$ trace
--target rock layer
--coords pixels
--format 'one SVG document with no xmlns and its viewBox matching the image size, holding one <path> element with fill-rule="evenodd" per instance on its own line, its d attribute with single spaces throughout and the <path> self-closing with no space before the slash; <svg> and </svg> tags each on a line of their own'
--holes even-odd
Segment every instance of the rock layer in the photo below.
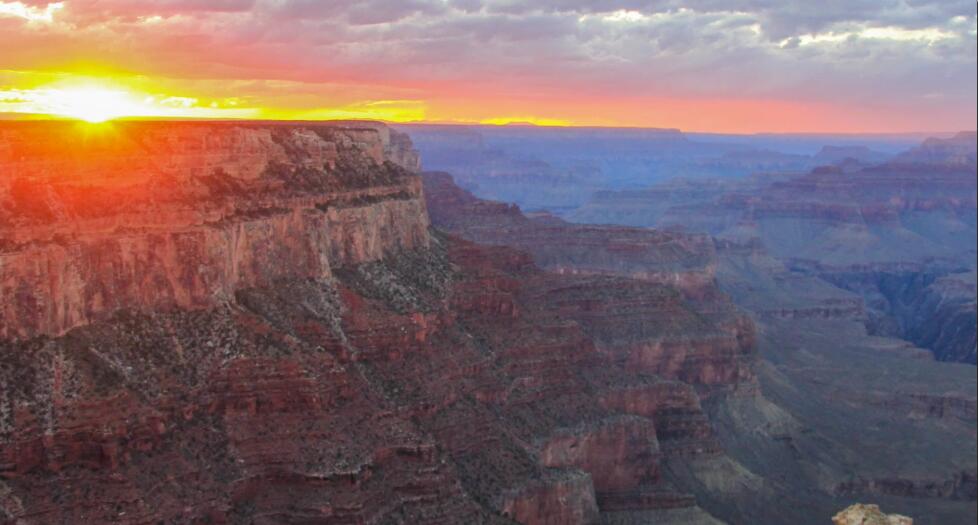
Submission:
<svg viewBox="0 0 978 525">
<path fill-rule="evenodd" d="M 0 319 L 0 337 L 29 337 L 44 334 L 56 335 L 121 308 L 208 307 L 230 299 L 237 289 L 265 285 L 284 277 L 329 278 L 332 267 L 378 259 L 396 248 L 426 247 L 428 222 L 419 183 L 407 168 L 417 168 L 416 154 L 399 134 L 373 125 L 361 127 L 355 123 L 309 126 L 179 123 L 156 124 L 138 123 L 116 124 L 64 156 L 45 149 L 90 131 L 64 123 L 7 123 L 0 132 L 0 170 L 5 171 L 0 187 L 0 290 L 4 297 Z"/>
<path fill-rule="evenodd" d="M 964 132 L 948 139 L 933 138 L 885 163 L 870 165 L 848 163 L 818 167 L 806 172 L 756 176 L 743 180 L 690 180 L 661 184 L 648 189 L 597 193 L 590 203 L 568 214 L 576 220 L 595 223 L 614 223 L 672 228 L 715 235 L 725 276 L 740 274 L 732 285 L 744 288 L 734 295 L 753 302 L 750 309 L 763 315 L 786 317 L 861 316 L 874 334 L 899 337 L 927 349 L 939 360 L 974 363 L 976 325 L 974 316 L 976 236 L 975 132 Z M 767 289 L 756 290 L 760 284 L 777 286 L 782 279 L 790 280 L 795 293 L 772 298 Z M 792 296 L 815 295 L 822 303 L 799 308 Z M 772 279 L 768 269 L 780 274 Z"/>
<path fill-rule="evenodd" d="M 448 173 L 427 172 L 423 174 L 426 201 L 434 224 L 440 228 L 480 243 L 511 246 L 527 251 L 541 267 L 559 273 L 589 275 L 600 274 L 625 276 L 665 284 L 679 288 L 691 297 L 703 297 L 715 291 L 716 256 L 712 240 L 708 236 L 639 228 L 571 224 L 551 215 L 528 217 L 515 205 L 479 199 L 456 185 Z"/>
<path fill-rule="evenodd" d="M 633 523 L 669 518 L 716 523 L 700 506 L 726 520 L 774 523 L 785 513 L 797 522 L 823 521 L 831 512 L 811 516 L 784 494 L 780 470 L 763 479 L 729 456 L 727 446 L 749 448 L 764 475 L 768 457 L 807 467 L 813 434 L 758 394 L 754 325 L 716 287 L 717 249 L 709 237 L 636 228 L 584 227 L 473 198 L 443 179 L 416 176 L 417 158 L 408 139 L 374 123 L 118 123 L 115 137 L 92 138 L 60 158 L 32 145 L 35 136 L 76 136 L 70 125 L 41 123 L 2 125 L 4 172 L 0 183 L 2 327 L 0 340 L 0 519 L 16 523 L 151 522 L 309 523 Z M 842 487 L 830 461 L 822 481 L 844 496 L 874 492 L 890 498 L 906 487 L 923 497 L 974 499 L 972 468 L 958 467 L 951 485 L 846 468 L 851 484 Z M 931 424 L 974 418 L 973 395 L 925 391 L 911 381 L 909 404 L 878 395 L 873 412 L 907 411 Z M 435 223 L 464 238 L 429 229 L 425 196 Z M 836 395 L 862 402 L 851 382 Z"/>
<path fill-rule="evenodd" d="M 639 231 L 621 232 L 623 242 L 575 271 L 544 272 L 530 254 L 503 246 L 486 247 L 430 231 L 410 140 L 377 124 L 119 123 L 112 128 L 117 135 L 96 137 L 58 158 L 34 139 L 80 133 L 66 123 L 15 123 L 2 126 L 0 281 L 3 293 L 0 344 L 0 516 L 13 522 L 462 523 L 594 523 L 611 510 L 617 518 L 670 509 L 695 509 L 696 498 L 661 475 L 661 459 L 713 456 L 721 453 L 699 399 L 751 386 L 752 326 L 713 288 L 709 278 L 710 251 L 700 240 Z M 597 243 L 601 236 L 559 224 L 551 231 Z M 658 260 L 658 274 L 628 278 L 642 265 Z M 565 257 L 572 262 L 589 250 L 579 248 Z"/>
</svg>

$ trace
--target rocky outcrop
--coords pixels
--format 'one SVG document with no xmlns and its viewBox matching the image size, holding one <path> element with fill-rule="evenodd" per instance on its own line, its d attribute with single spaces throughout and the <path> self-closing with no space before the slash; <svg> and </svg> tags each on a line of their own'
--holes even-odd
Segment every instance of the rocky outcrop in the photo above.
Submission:
<svg viewBox="0 0 978 525">
<path fill-rule="evenodd" d="M 408 169 L 417 167 L 416 155 L 403 135 L 373 126 L 362 127 L 343 124 L 311 126 L 181 123 L 119 123 L 110 130 L 75 129 L 73 124 L 11 122 L 0 129 L 0 168 L 5 172 L 0 187 L 0 289 L 5 299 L 0 307 L 0 337 L 26 337 L 56 334 L 103 317 L 120 308 L 212 307 L 231 298 L 238 289 L 265 285 L 285 277 L 329 278 L 333 267 L 379 259 L 395 248 L 426 247 L 428 222 L 418 180 Z M 80 137 L 84 142 L 63 154 L 49 151 Z"/>
<path fill-rule="evenodd" d="M 592 427 L 559 429 L 551 436 L 541 448 L 540 459 L 544 466 L 555 468 L 578 468 L 590 473 L 598 498 L 605 494 L 632 490 L 643 485 L 653 485 L 659 477 L 657 456 L 659 452 L 655 428 L 652 420 L 636 416 L 623 416 L 600 422 Z"/>
<path fill-rule="evenodd" d="M 835 515 L 832 519 L 834 525 L 913 525 L 913 520 L 905 516 L 894 514 L 888 515 L 883 513 L 877 505 L 854 504 Z"/>
<path fill-rule="evenodd" d="M 689 384 L 677 381 L 661 381 L 650 384 L 622 385 L 611 388 L 601 396 L 601 402 L 607 409 L 626 414 L 646 417 L 655 422 L 656 438 L 660 452 L 666 457 L 678 456 L 683 457 L 707 456 L 719 454 L 721 449 L 709 420 L 705 415 L 695 388 Z"/>
<path fill-rule="evenodd" d="M 600 516 L 590 476 L 582 471 L 562 471 L 546 477 L 538 483 L 532 483 L 525 487 L 504 496 L 501 506 L 503 516 L 513 519 L 516 523 L 531 523 L 543 525 L 560 525 L 568 523 L 587 524 L 600 523 Z"/>
</svg>

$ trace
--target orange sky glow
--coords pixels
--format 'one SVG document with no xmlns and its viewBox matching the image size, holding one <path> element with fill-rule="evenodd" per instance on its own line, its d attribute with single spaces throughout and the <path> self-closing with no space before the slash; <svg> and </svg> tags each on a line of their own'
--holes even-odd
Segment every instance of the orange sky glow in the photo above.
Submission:
<svg viewBox="0 0 978 525">
<path fill-rule="evenodd" d="M 975 15 L 950 13 L 926 27 L 915 21 L 876 20 L 872 13 L 816 28 L 800 14 L 769 28 L 766 21 L 795 13 L 710 12 L 668 7 L 652 12 L 630 9 L 559 11 L 508 3 L 505 12 L 490 2 L 472 8 L 473 2 L 368 2 L 374 7 L 365 13 L 335 2 L 148 0 L 68 0 L 57 2 L 0 0 L 0 118 L 72 117 L 93 122 L 122 118 L 335 119 L 363 118 L 396 122 L 531 123 L 542 125 L 665 127 L 714 132 L 877 132 L 944 131 L 975 128 Z"/>
</svg>

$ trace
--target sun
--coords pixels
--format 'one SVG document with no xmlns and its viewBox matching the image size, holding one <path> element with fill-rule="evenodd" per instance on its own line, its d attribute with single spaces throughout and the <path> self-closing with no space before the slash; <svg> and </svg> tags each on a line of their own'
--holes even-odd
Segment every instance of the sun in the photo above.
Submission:
<svg viewBox="0 0 978 525">
<path fill-rule="evenodd" d="M 131 95 L 124 91 L 104 88 L 86 87 L 84 88 L 65 88 L 53 90 L 50 94 L 50 101 L 55 113 L 61 116 L 79 119 L 92 123 L 99 123 L 125 116 L 138 114 L 138 105 L 133 99 Z"/>
</svg>

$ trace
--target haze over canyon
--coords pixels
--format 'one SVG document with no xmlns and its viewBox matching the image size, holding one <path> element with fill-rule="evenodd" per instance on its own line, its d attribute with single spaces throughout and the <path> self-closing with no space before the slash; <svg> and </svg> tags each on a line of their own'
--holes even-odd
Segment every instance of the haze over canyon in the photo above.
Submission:
<svg viewBox="0 0 978 525">
<path fill-rule="evenodd" d="M 978 160 L 975 4 L 952 0 L 809 2 L 725 1 L 309 0 L 0 0 L 0 524 L 647 525 L 958 525 L 978 522 Z"/>
</svg>

